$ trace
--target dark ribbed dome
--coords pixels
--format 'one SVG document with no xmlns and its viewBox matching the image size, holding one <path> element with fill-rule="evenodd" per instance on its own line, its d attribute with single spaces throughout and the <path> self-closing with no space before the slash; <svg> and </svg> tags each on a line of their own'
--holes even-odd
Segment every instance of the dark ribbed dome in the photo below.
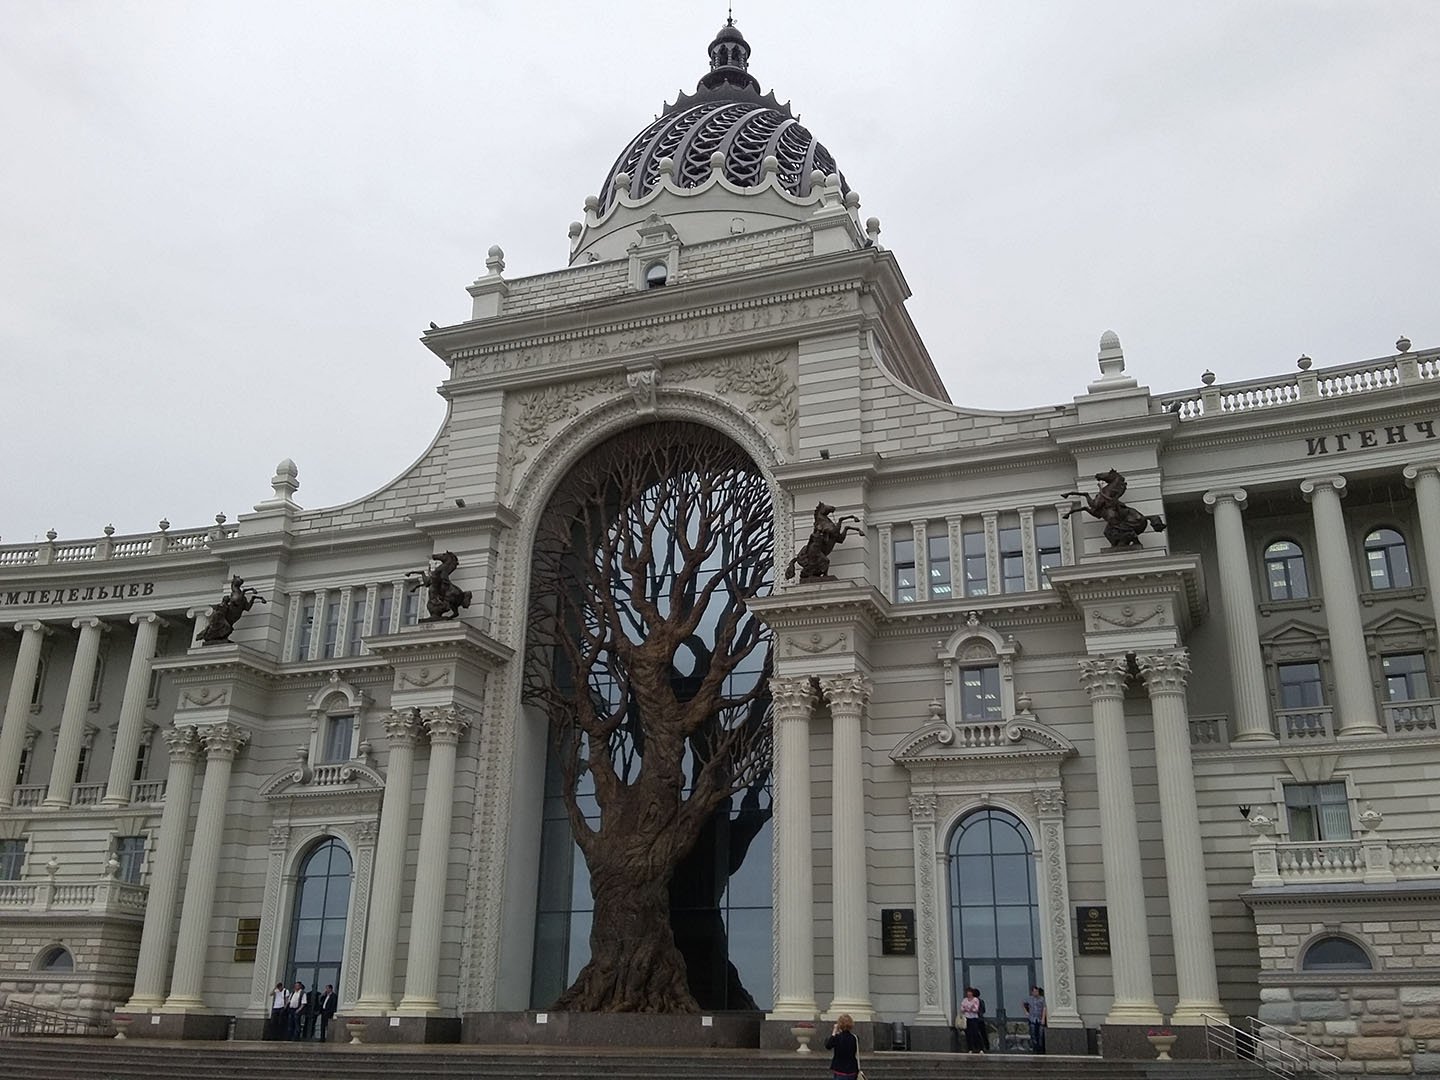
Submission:
<svg viewBox="0 0 1440 1080">
<path fill-rule="evenodd" d="M 755 78 L 748 73 L 749 45 L 730 20 L 708 47 L 711 69 L 699 82 L 695 95 L 683 95 L 631 141 L 610 169 L 601 188 L 599 212 L 604 213 L 614 200 L 616 175 L 624 172 L 629 181 L 623 190 L 637 200 L 658 186 L 661 158 L 673 159 L 672 182 L 681 187 L 695 187 L 707 181 L 712 173 L 711 156 L 718 151 L 725 155 L 724 175 L 731 183 L 745 188 L 759 185 L 763 178 L 762 164 L 769 154 L 778 158 L 778 181 L 784 189 L 801 198 L 811 192 L 811 172 L 818 169 L 827 176 L 838 171 L 833 157 L 794 117 L 788 105 L 780 105 L 772 93 L 763 95 Z"/>
</svg>

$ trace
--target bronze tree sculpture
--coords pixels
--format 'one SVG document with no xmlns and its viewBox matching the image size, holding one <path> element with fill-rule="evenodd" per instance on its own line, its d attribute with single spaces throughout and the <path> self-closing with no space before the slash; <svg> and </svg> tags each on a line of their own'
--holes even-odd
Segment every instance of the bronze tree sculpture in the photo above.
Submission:
<svg viewBox="0 0 1440 1080">
<path fill-rule="evenodd" d="M 667 421 L 617 435 L 580 461 L 553 494 L 535 541 L 526 670 L 526 698 L 545 709 L 550 722 L 572 834 L 588 868 L 594 907 L 589 961 L 553 1008 L 584 1011 L 695 1012 L 698 1008 L 671 923 L 672 885 L 679 868 L 738 792 L 757 802 L 768 778 L 770 758 L 770 631 L 746 609 L 746 601 L 771 589 L 774 563 L 772 495 L 764 475 L 734 442 L 707 427 Z M 752 835 L 731 836 L 726 875 L 742 860 Z M 712 881 L 698 890 L 680 889 L 693 903 L 718 894 Z"/>
<path fill-rule="evenodd" d="M 207 645 L 228 642 L 236 624 L 243 615 L 251 609 L 256 602 L 268 604 L 267 600 L 252 587 L 245 587 L 241 577 L 235 575 L 231 578 L 229 592 L 222 597 L 211 610 L 206 626 L 199 633 L 198 640 Z"/>
<path fill-rule="evenodd" d="M 1104 522 L 1104 536 L 1113 548 L 1140 546 L 1139 534 L 1148 528 L 1155 533 L 1163 532 L 1167 526 L 1159 515 L 1144 515 L 1121 500 L 1128 487 L 1125 477 L 1112 468 L 1104 473 L 1097 473 L 1094 478 L 1100 486 L 1098 492 L 1093 495 L 1073 491 L 1062 494 L 1063 498 L 1082 498 L 1085 505 L 1072 508 L 1063 515 L 1068 520 L 1075 512 L 1083 511 Z"/>
</svg>

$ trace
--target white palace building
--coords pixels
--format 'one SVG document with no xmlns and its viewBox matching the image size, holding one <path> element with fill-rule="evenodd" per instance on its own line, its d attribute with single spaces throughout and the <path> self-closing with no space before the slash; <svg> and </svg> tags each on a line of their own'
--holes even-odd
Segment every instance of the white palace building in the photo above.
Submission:
<svg viewBox="0 0 1440 1080">
<path fill-rule="evenodd" d="M 1440 351 L 1398 342 L 1393 355 L 1246 382 L 1151 392 L 1108 331 L 1070 401 L 1005 412 L 954 405 L 906 312 L 907 281 L 828 152 L 747 73 L 749 45 L 731 25 L 710 44 L 710 72 L 626 146 L 571 232 L 567 267 L 514 279 L 493 247 L 464 320 L 425 333 L 449 411 L 432 444 L 400 476 L 353 504 L 302 510 L 296 464 L 283 460 L 254 512 L 207 526 L 0 547 L 0 999 L 105 1019 L 122 1012 L 137 1035 L 259 1037 L 275 982 L 337 985 L 343 1017 L 366 1017 L 372 1039 L 458 1039 L 463 1018 L 506 1013 L 533 1024 L 587 960 L 592 901 L 554 780 L 545 720 L 521 695 L 532 548 L 542 510 L 566 471 L 618 431 L 677 420 L 718 430 L 743 449 L 771 484 L 779 571 L 809 534 L 817 501 L 858 518 L 863 533 L 833 549 L 832 580 L 783 581 L 752 607 L 772 630 L 773 765 L 744 858 L 693 925 L 721 926 L 720 946 L 691 951 L 691 984 L 706 1014 L 751 1010 L 777 1026 L 840 1013 L 908 1028 L 912 1047 L 947 1046 L 961 988 L 980 986 L 993 1021 L 1023 1029 L 1020 1004 L 1036 982 L 1047 990 L 1051 1050 L 1135 1052 L 1149 1028 L 1169 1026 L 1193 1052 L 1204 1023 L 1257 1016 L 1379 1072 L 1440 1069 Z M 1068 512 L 1112 469 L 1128 483 L 1122 502 L 1169 525 L 1114 548 L 1098 519 Z M 473 597 L 459 620 L 429 621 L 406 576 L 443 550 L 459 557 L 454 581 Z M 264 596 L 219 644 L 195 640 L 234 575 Z"/>
</svg>

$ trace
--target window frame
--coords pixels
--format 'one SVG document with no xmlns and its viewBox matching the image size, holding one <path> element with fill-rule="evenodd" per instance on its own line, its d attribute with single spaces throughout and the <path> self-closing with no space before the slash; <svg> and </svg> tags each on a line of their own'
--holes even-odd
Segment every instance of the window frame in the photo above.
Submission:
<svg viewBox="0 0 1440 1080">
<path fill-rule="evenodd" d="M 1394 525 L 1378 524 L 1366 530 L 1361 543 L 1361 561 L 1366 570 L 1366 592 L 1385 592 L 1414 588 L 1416 584 L 1413 564 L 1410 558 L 1408 541 L 1403 530 Z M 1395 568 L 1391 554 L 1397 548 L 1404 553 L 1404 566 L 1406 580 L 1402 583 L 1395 581 Z M 1376 584 L 1374 564 L 1371 559 L 1372 552 L 1381 554 L 1387 582 Z M 1398 543 L 1377 543 L 1375 547 L 1370 546 L 1372 539 L 1388 532 L 1398 537 Z"/>
<path fill-rule="evenodd" d="M 891 585 L 893 601 L 898 604 L 915 603 L 922 599 L 919 582 L 918 571 L 919 567 L 917 546 L 912 526 L 899 526 L 892 529 L 891 538 Z M 902 545 L 908 545 L 909 551 L 908 562 L 901 559 Z M 910 582 L 908 588 L 902 585 L 902 576 L 908 568 Z M 908 591 L 909 595 L 903 595 Z"/>
<path fill-rule="evenodd" d="M 1261 549 L 1261 579 L 1264 583 L 1266 601 L 1273 603 L 1284 603 L 1290 601 L 1302 601 L 1314 598 L 1305 547 L 1292 536 L 1282 535 L 1269 540 Z M 1272 564 L 1281 564 L 1284 568 L 1286 595 L 1280 596 L 1275 594 L 1271 570 Z M 1304 584 L 1304 593 L 1296 593 L 1290 565 L 1298 561 Z M 1281 544 L 1289 544 L 1297 553 L 1271 557 L 1271 549 Z"/>
<path fill-rule="evenodd" d="M 1355 840 L 1361 833 L 1356 807 L 1357 797 L 1351 777 L 1347 774 L 1335 774 L 1324 780 L 1302 780 L 1288 773 L 1275 779 L 1275 803 L 1281 812 L 1277 832 L 1284 842 L 1301 843 L 1344 843 Z M 1290 807 L 1287 792 L 1287 788 L 1317 788 L 1325 785 L 1339 785 L 1343 787 L 1349 836 L 1344 838 L 1334 837 L 1324 837 L 1311 841 L 1297 840 L 1291 825 Z M 1341 805 L 1339 799 L 1324 805 Z M 1317 809 L 1322 803 L 1315 803 Z"/>
<path fill-rule="evenodd" d="M 1430 680 L 1430 667 L 1428 653 L 1423 649 L 1407 649 L 1402 651 L 1382 652 L 1378 657 L 1381 674 L 1381 686 L 1384 703 L 1389 704 L 1401 704 L 1433 700 L 1435 695 Z M 1419 661 L 1419 672 L 1403 672 L 1398 676 L 1387 673 L 1386 666 L 1388 661 L 1402 658 L 1414 658 Z M 1407 693 L 1405 697 L 1395 698 L 1391 693 L 1392 687 L 1391 680 L 1398 677 L 1405 681 Z M 1418 674 L 1423 693 L 1416 694 L 1409 692 L 1413 689 L 1412 680 Z"/>
<path fill-rule="evenodd" d="M 29 836 L 0 838 L 0 882 L 16 882 L 24 880 L 26 867 L 30 853 Z M 13 867 L 13 874 L 6 870 Z"/>
</svg>

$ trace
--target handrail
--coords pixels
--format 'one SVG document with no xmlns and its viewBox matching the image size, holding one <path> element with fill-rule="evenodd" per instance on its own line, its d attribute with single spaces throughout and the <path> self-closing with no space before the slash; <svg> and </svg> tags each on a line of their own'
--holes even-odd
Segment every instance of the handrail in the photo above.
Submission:
<svg viewBox="0 0 1440 1080">
<path fill-rule="evenodd" d="M 109 1029 L 106 1024 L 84 1017 L 11 1000 L 0 1006 L 0 1036 L 47 1035 L 102 1035 Z"/>
<path fill-rule="evenodd" d="M 1316 1076 L 1334 1078 L 1339 1077 L 1341 1058 L 1286 1031 L 1248 1016 L 1249 1031 L 1230 1024 L 1227 1020 L 1204 1014 L 1207 1058 L 1226 1057 L 1254 1062 L 1273 1076 L 1282 1077 Z"/>
</svg>

